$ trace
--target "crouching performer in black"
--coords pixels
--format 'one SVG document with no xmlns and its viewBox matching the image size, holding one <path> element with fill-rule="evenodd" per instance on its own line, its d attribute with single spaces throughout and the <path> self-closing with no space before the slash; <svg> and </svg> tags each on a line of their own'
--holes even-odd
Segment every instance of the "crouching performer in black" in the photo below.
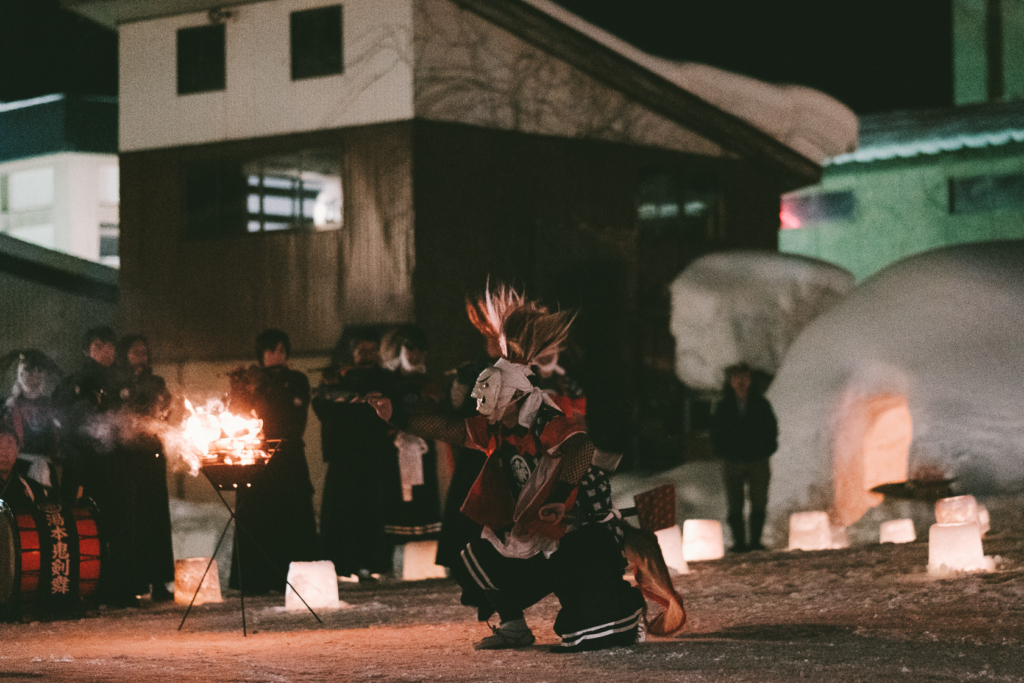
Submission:
<svg viewBox="0 0 1024 683">
<path fill-rule="evenodd" d="M 565 312 L 550 313 L 510 289 L 502 288 L 486 295 L 483 307 L 499 332 L 501 359 L 481 373 L 473 391 L 480 415 L 465 420 L 427 415 L 412 416 L 403 430 L 483 451 L 489 457 L 461 510 L 484 528 L 481 536 L 467 544 L 451 571 L 463 590 L 462 603 L 476 607 L 482 621 L 497 612 L 501 621 L 490 636 L 476 644 L 476 649 L 503 649 L 530 646 L 535 639 L 524 618 L 524 610 L 553 592 L 562 606 L 553 627 L 562 640 L 556 651 L 570 652 L 633 644 L 641 633 L 646 604 L 641 593 L 622 578 L 626 566 L 618 520 L 612 509 L 607 473 L 594 458 L 594 449 L 580 420 L 566 416 L 544 391 L 533 385 L 532 361 L 562 347 L 574 316 Z M 381 414 L 387 416 L 388 406 L 380 406 Z"/>
</svg>

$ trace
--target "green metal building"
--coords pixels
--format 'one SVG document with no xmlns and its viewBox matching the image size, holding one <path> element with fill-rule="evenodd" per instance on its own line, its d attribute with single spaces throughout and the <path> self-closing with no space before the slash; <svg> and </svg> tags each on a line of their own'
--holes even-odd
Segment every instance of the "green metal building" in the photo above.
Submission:
<svg viewBox="0 0 1024 683">
<path fill-rule="evenodd" d="M 835 157 L 826 163 L 820 184 L 783 196 L 779 251 L 820 258 L 848 269 L 860 280 L 905 257 L 937 247 L 972 242 L 1024 238 L 1024 101 L 986 103 L 938 110 L 907 111 L 861 117 L 860 146 L 855 152 Z"/>
</svg>

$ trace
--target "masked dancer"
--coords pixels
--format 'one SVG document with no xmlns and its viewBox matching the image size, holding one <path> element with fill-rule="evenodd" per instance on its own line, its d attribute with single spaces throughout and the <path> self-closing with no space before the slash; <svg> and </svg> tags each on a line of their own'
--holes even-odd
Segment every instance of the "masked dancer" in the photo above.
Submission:
<svg viewBox="0 0 1024 683">
<path fill-rule="evenodd" d="M 484 452 L 488 457 L 461 510 L 484 528 L 481 537 L 467 543 L 452 571 L 463 590 L 463 603 L 477 607 L 481 619 L 497 612 L 501 622 L 477 645 L 476 649 L 503 649 L 529 646 L 535 639 L 522 611 L 553 592 L 562 604 L 554 626 L 562 642 L 555 650 L 568 652 L 631 644 L 637 641 L 646 605 L 640 591 L 622 579 L 626 563 L 604 463 L 594 459 L 594 449 L 580 420 L 565 415 L 546 392 L 535 385 L 531 364 L 564 344 L 574 315 L 566 312 L 550 312 L 511 289 L 503 287 L 486 294 L 479 306 L 496 332 L 502 357 L 479 375 L 472 392 L 480 415 L 462 421 L 439 416 L 413 416 L 404 428 L 425 438 L 438 438 Z M 381 405 L 382 416 L 389 415 L 388 406 Z"/>
</svg>

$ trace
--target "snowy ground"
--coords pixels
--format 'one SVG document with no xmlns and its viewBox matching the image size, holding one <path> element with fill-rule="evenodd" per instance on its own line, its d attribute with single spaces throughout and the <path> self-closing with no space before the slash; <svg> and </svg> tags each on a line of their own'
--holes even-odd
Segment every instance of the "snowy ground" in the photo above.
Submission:
<svg viewBox="0 0 1024 683">
<path fill-rule="evenodd" d="M 551 627 L 558 606 L 551 598 L 527 612 L 539 642 L 519 652 L 475 652 L 470 645 L 487 633 L 471 611 L 459 605 L 457 588 L 448 580 L 367 585 L 342 584 L 343 598 L 353 607 L 324 614 L 323 627 L 306 613 L 282 613 L 283 596 L 246 600 L 250 634 L 243 639 L 237 594 L 223 604 L 201 606 L 177 632 L 184 608 L 171 605 L 94 612 L 77 621 L 0 625 L 0 680 L 95 681 L 473 681 L 576 682 L 583 681 L 1024 681 L 1024 506 L 1021 499 L 984 500 L 992 514 L 992 530 L 985 540 L 985 553 L 1001 557 L 996 573 L 937 580 L 926 575 L 927 544 L 868 545 L 837 551 L 755 553 L 695 564 L 675 582 L 685 597 L 690 621 L 681 633 L 632 647 L 594 653 L 559 655 L 547 652 L 556 641 Z"/>
</svg>

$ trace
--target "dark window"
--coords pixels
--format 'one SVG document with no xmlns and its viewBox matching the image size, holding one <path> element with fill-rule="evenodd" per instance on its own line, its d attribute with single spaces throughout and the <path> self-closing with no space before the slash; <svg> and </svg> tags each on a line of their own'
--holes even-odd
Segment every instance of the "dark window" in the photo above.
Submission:
<svg viewBox="0 0 1024 683">
<path fill-rule="evenodd" d="M 99 228 L 99 262 L 103 264 L 116 268 L 120 267 L 119 248 L 119 225 L 116 223 L 100 223 Z"/>
<path fill-rule="evenodd" d="M 780 217 L 783 229 L 798 228 L 813 224 L 847 220 L 853 218 L 856 207 L 855 194 L 851 191 L 842 191 L 798 196 L 783 196 Z"/>
<path fill-rule="evenodd" d="M 106 235 L 101 233 L 99 245 L 99 255 L 101 258 L 108 257 L 115 257 L 119 255 L 119 235 L 115 233 L 116 234 Z"/>
<path fill-rule="evenodd" d="M 658 173 L 643 177 L 637 187 L 637 217 L 642 230 L 648 233 L 663 233 L 692 240 L 702 241 L 708 238 L 713 228 L 716 200 L 713 193 L 699 183 L 676 174 Z"/>
<path fill-rule="evenodd" d="M 225 89 L 225 27 L 222 23 L 213 25 L 179 29 L 177 33 L 177 91 L 179 95 L 221 90 Z"/>
<path fill-rule="evenodd" d="M 198 164 L 187 168 L 185 184 L 187 223 L 187 232 L 190 237 L 226 237 L 244 232 L 247 187 L 240 163 L 222 162 L 207 164 Z"/>
<path fill-rule="evenodd" d="M 292 80 L 296 80 L 343 73 L 342 40 L 342 5 L 326 7 L 295 12 L 290 14 L 291 64 Z"/>
<path fill-rule="evenodd" d="M 197 164 L 187 169 L 185 187 L 188 222 L 187 235 L 194 238 L 219 237 L 283 230 L 328 230 L 341 228 L 342 218 L 342 194 L 339 155 L 319 152 L 301 152 L 296 154 L 239 161 Z"/>
<path fill-rule="evenodd" d="M 949 180 L 949 212 L 957 214 L 984 211 L 1024 204 L 1024 174 L 1008 174 L 1004 175 L 982 176 Z"/>
</svg>

